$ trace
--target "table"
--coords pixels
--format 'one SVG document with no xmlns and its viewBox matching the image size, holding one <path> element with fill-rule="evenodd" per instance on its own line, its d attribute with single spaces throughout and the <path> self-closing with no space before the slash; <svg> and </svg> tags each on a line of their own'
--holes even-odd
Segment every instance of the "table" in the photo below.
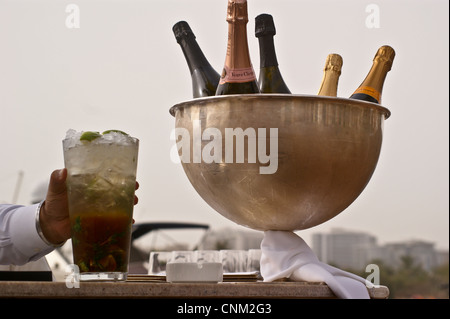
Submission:
<svg viewBox="0 0 450 319">
<path fill-rule="evenodd" d="M 191 299 L 210 298 L 245 298 L 268 299 L 324 299 L 337 298 L 325 283 L 295 282 L 232 282 L 210 283 L 177 283 L 138 281 L 116 282 L 81 282 L 79 288 L 68 288 L 65 282 L 35 282 L 13 281 L 2 281 L 0 285 L 0 298 L 103 298 L 132 298 L 136 299 L 151 298 L 187 298 Z M 390 292 L 386 286 L 368 289 L 372 299 L 387 299 Z"/>
</svg>

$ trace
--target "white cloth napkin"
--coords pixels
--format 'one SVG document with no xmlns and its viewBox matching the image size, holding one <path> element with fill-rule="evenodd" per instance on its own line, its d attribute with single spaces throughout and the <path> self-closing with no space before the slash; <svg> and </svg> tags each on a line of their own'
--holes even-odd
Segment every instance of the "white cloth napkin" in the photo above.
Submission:
<svg viewBox="0 0 450 319">
<path fill-rule="evenodd" d="M 261 259 L 260 270 L 265 282 L 269 282 L 283 278 L 289 278 L 295 281 L 318 282 L 325 282 L 338 298 L 345 299 L 370 299 L 367 288 L 373 287 L 372 283 L 358 276 L 331 266 L 320 261 L 303 239 L 294 233 L 289 231 L 265 231 L 263 239 L 261 243 Z"/>
</svg>

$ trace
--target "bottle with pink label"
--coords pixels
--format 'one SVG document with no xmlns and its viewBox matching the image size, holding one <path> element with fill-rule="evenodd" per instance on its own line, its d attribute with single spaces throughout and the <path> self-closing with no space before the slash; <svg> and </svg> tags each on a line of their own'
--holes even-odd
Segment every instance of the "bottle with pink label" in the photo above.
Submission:
<svg viewBox="0 0 450 319">
<path fill-rule="evenodd" d="M 227 18 L 228 26 L 228 39 L 225 63 L 218 86 L 216 91 L 216 95 L 245 94 L 260 93 L 257 82 L 256 75 L 253 68 L 250 57 L 247 39 L 247 27 L 248 19 L 247 0 L 228 0 Z"/>
</svg>

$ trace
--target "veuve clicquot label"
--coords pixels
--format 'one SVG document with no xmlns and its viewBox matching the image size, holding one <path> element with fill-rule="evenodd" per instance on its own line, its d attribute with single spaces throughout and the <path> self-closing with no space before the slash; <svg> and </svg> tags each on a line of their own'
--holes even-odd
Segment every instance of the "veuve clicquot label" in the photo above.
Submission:
<svg viewBox="0 0 450 319">
<path fill-rule="evenodd" d="M 256 76 L 254 71 L 252 67 L 237 69 L 231 69 L 226 66 L 224 66 L 224 67 L 220 81 L 220 84 L 227 83 L 239 83 L 248 82 L 254 80 L 256 80 Z"/>
</svg>

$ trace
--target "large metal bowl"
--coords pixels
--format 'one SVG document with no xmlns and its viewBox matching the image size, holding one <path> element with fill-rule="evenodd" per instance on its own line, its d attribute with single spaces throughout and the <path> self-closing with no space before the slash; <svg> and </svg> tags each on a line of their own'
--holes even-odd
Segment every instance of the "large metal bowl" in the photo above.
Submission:
<svg viewBox="0 0 450 319">
<path fill-rule="evenodd" d="M 350 99 L 300 95 L 263 94 L 221 96 L 196 99 L 174 105 L 169 111 L 175 118 L 178 146 L 183 168 L 192 185 L 203 199 L 214 209 L 225 217 L 241 225 L 258 230 L 303 230 L 320 224 L 339 214 L 357 198 L 369 181 L 377 164 L 382 143 L 383 123 L 390 115 L 389 110 L 377 104 Z M 245 138 L 245 149 L 251 149 L 245 152 L 244 163 L 237 163 L 235 156 L 232 162 L 225 163 L 227 147 L 226 129 L 252 128 L 258 137 Z M 269 155 L 269 144 L 278 142 L 277 170 L 271 174 L 261 174 L 260 167 L 266 167 L 270 172 L 270 162 L 263 164 L 258 153 L 254 164 L 248 154 L 263 136 L 263 130 L 266 134 L 266 150 Z M 222 147 L 222 161 L 206 163 L 212 159 L 206 155 L 216 154 L 220 140 Z M 270 136 L 270 128 L 278 128 L 278 136 Z M 208 140 L 206 136 L 210 133 L 216 134 Z M 272 158 L 272 172 L 276 160 Z M 205 152 L 199 159 L 200 149 Z M 231 144 L 236 154 L 236 144 Z M 212 145 L 216 145 L 215 151 L 211 151 Z"/>
</svg>

